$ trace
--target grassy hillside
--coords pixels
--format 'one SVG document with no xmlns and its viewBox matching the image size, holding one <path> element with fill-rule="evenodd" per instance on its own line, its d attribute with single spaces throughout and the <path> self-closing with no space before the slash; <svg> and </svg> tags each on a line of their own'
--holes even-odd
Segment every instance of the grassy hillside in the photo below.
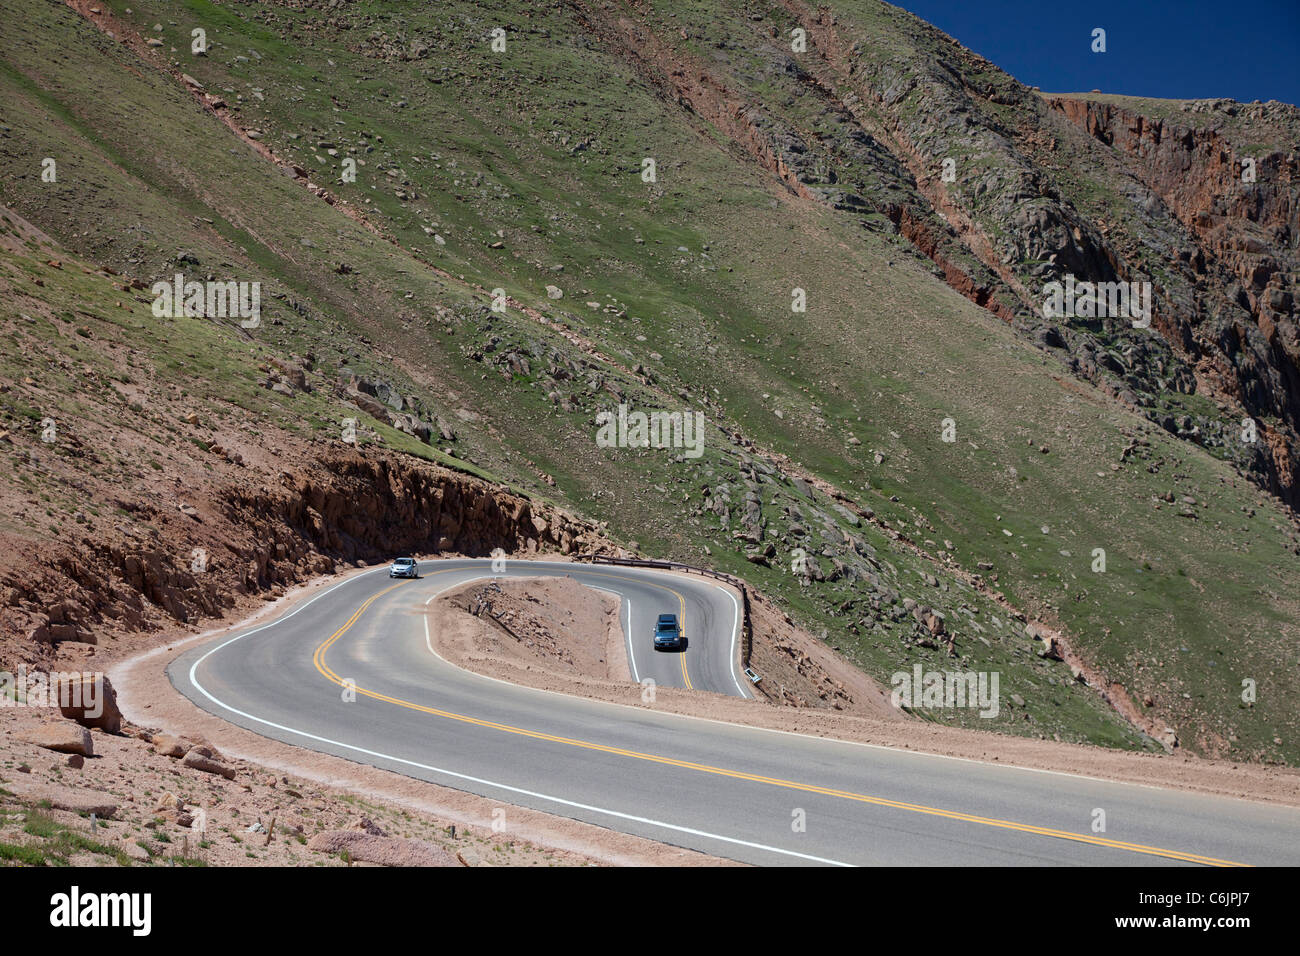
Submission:
<svg viewBox="0 0 1300 956">
<path fill-rule="evenodd" d="M 125 354 L 134 400 L 147 410 L 150 392 L 182 387 L 200 409 L 329 440 L 357 407 L 343 389 L 350 377 L 385 381 L 455 436 L 424 443 L 363 412 L 371 440 L 490 475 L 588 516 L 642 550 L 739 572 L 879 680 L 910 666 L 1000 671 L 1004 707 L 996 722 L 945 710 L 931 718 L 1125 747 L 1152 746 L 1061 662 L 1044 659 L 1004 604 L 1061 629 L 1078 653 L 1192 750 L 1297 762 L 1298 540 L 1283 510 L 1222 460 L 1169 434 L 1033 347 L 1011 326 L 953 289 L 885 216 L 862 213 L 835 190 L 923 203 L 915 179 L 886 147 L 843 136 L 844 111 L 794 82 L 773 53 L 794 20 L 763 5 L 566 6 L 501 12 L 484 5 L 109 3 L 116 40 L 65 6 L 5 0 L 3 14 L 31 26 L 0 41 L 0 200 L 92 269 L 101 264 L 147 285 L 178 272 L 263 282 L 264 321 L 258 330 L 150 315 L 148 289 L 124 297 L 103 279 L 47 266 L 48 248 L 13 248 L 4 255 L 6 311 L 39 301 L 64 321 L 10 319 L 24 348 L 75 362 L 76 324 L 88 326 L 103 380 Z M 595 413 L 624 401 L 636 407 L 704 411 L 709 423 L 705 456 L 595 447 Z M 8 427 L 30 439 L 42 414 L 77 420 L 78 378 L 50 367 L 26 384 L 24 352 L 4 355 Z M 815 144 L 829 156 L 824 194 L 757 157 L 729 118 L 749 108 L 789 151 Z M 285 395 L 262 386 L 269 360 L 310 357 L 312 390 Z M 872 4 L 842 10 L 880 41 L 877 55 L 914 43 Z M 683 103 L 661 74 L 700 63 L 726 84 Z M 929 640 L 904 600 L 941 611 L 957 646 Z M 29 508 L 11 530 L 39 539 L 47 519 Z M 818 567 L 804 582 L 790 568 L 799 547 Z M 975 274 L 985 267 L 948 238 L 951 253 Z M 58 159 L 58 183 L 41 182 L 41 157 Z M 190 54 L 192 28 L 207 30 L 207 55 Z M 1240 702 L 1244 678 L 1260 686 L 1253 707 Z M 495 288 L 511 297 L 504 314 L 489 309 Z M 492 52 L 493 28 L 506 29 L 506 52 Z M 807 311 L 791 311 L 794 289 L 806 291 Z M 344 158 L 356 159 L 356 182 L 343 180 Z M 1106 550 L 1106 572 L 1093 572 L 1095 548 Z M 119 42 L 126 30 L 162 46 Z M 656 182 L 643 181 L 644 159 L 655 160 Z"/>
</svg>

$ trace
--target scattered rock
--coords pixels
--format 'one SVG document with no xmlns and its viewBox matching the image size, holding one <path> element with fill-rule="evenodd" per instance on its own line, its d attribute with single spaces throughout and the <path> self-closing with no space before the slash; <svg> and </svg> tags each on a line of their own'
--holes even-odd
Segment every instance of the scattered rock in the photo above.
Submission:
<svg viewBox="0 0 1300 956">
<path fill-rule="evenodd" d="M 362 816 L 349 828 L 352 831 L 364 833 L 373 836 L 386 837 L 387 833 L 369 818 Z"/>
<path fill-rule="evenodd" d="M 161 814 L 170 812 L 174 813 L 186 810 L 186 805 L 183 799 L 170 792 L 165 792 L 154 807 L 154 813 Z"/>
<path fill-rule="evenodd" d="M 50 721 L 25 735 L 28 742 L 52 751 L 79 755 L 85 757 L 94 755 L 93 742 L 89 731 L 77 724 L 65 721 Z"/>
<path fill-rule="evenodd" d="M 195 744 L 182 738 L 167 734 L 155 734 L 152 739 L 153 746 L 159 754 L 178 759 L 183 757 Z"/>
<path fill-rule="evenodd" d="M 209 755 L 209 748 L 197 747 L 188 752 L 181 761 L 184 766 L 204 772 L 222 776 L 227 779 L 234 779 L 237 771 L 226 766 L 214 757 Z"/>
</svg>

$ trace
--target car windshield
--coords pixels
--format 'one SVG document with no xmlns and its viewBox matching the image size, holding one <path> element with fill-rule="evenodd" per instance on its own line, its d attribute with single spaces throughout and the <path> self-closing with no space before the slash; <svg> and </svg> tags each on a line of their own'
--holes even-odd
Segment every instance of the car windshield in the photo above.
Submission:
<svg viewBox="0 0 1300 956">
<path fill-rule="evenodd" d="M 407 558 L 398 558 L 394 563 L 398 565 L 410 565 L 414 563 L 413 559 Z"/>
</svg>

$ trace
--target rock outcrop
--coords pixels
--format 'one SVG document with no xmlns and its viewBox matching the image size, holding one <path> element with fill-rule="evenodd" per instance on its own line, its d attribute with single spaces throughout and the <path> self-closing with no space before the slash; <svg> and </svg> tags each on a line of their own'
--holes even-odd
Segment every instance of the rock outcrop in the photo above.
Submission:
<svg viewBox="0 0 1300 956">
<path fill-rule="evenodd" d="M 140 519 L 153 520 L 160 533 L 146 540 L 131 534 L 104 535 L 62 549 L 32 571 L 0 581 L 11 617 L 33 643 L 47 645 L 67 628 L 83 643 L 94 643 L 99 632 L 143 631 L 215 617 L 233 605 L 237 596 L 269 592 L 333 571 L 339 563 L 378 562 L 398 553 L 486 555 L 499 548 L 509 554 L 550 551 L 571 554 L 603 543 L 596 528 L 549 505 L 542 505 L 483 480 L 395 454 L 343 451 L 326 451 L 317 458 L 258 482 L 217 484 L 204 492 L 205 533 L 214 543 L 198 562 L 191 527 L 172 525 L 162 506 L 147 502 L 133 503 Z M 115 733 L 121 720 L 111 691 L 108 710 L 98 725 Z"/>
<path fill-rule="evenodd" d="M 1109 102 L 1058 96 L 1046 100 L 1048 106 L 1127 159 L 1126 166 L 1159 200 L 1185 232 L 1187 248 L 1179 252 L 1190 286 L 1167 313 L 1173 327 L 1165 335 L 1211 393 L 1227 397 L 1259 421 L 1262 438 L 1258 466 L 1267 488 L 1294 506 L 1300 506 L 1300 312 L 1295 285 L 1300 272 L 1300 205 L 1300 159 L 1295 150 L 1264 149 L 1256 141 L 1260 127 L 1285 143 L 1300 127 L 1300 110 L 1283 104 L 1240 104 L 1227 100 L 1184 103 L 1180 122 L 1141 113 Z"/>
</svg>

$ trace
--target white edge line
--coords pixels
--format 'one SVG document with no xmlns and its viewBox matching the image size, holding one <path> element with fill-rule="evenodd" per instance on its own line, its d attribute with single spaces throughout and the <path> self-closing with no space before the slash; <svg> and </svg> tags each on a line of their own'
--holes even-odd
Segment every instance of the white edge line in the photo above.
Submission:
<svg viewBox="0 0 1300 956">
<path fill-rule="evenodd" d="M 733 604 L 733 623 L 730 655 L 730 667 L 733 680 L 742 697 L 749 700 L 752 695 L 742 686 L 736 671 L 736 663 L 738 659 L 737 644 L 740 622 L 740 616 L 739 604 L 731 591 L 719 585 L 713 585 L 729 597 Z"/>
<path fill-rule="evenodd" d="M 597 585 L 589 584 L 585 586 L 614 595 L 619 598 L 621 604 L 626 601 L 627 611 L 627 626 L 625 630 L 625 641 L 633 680 L 639 685 L 641 682 L 635 658 L 631 626 L 631 598 L 624 595 L 617 591 Z"/>
<path fill-rule="evenodd" d="M 635 665 L 634 657 L 632 628 L 631 613 L 632 606 L 630 597 L 627 598 L 626 625 L 626 631 L 629 648 L 629 652 L 633 657 L 632 661 L 634 673 L 638 684 L 641 684 L 638 671 Z"/>
</svg>

